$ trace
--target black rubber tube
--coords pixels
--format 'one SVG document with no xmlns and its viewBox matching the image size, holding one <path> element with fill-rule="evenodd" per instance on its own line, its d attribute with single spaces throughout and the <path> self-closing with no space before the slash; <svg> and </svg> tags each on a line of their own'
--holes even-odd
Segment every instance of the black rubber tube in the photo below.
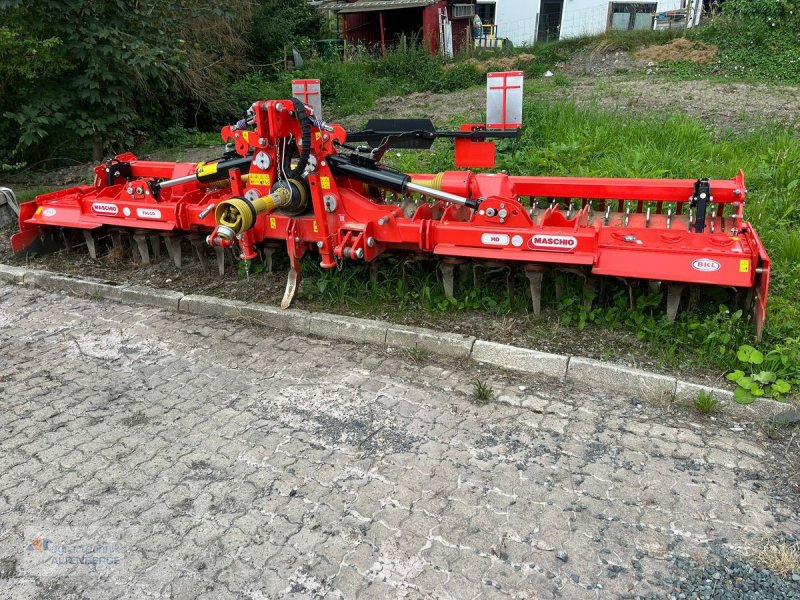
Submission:
<svg viewBox="0 0 800 600">
<path fill-rule="evenodd" d="M 311 151 L 311 123 L 305 108 L 304 103 L 294 96 L 292 100 L 294 106 L 295 114 L 301 128 L 301 137 L 302 147 L 300 157 L 296 166 L 288 175 L 288 179 L 297 179 L 302 176 L 308 163 Z"/>
<path fill-rule="evenodd" d="M 376 186 L 382 188 L 398 192 L 404 192 L 407 184 L 410 180 L 410 176 L 406 174 L 378 168 L 372 168 L 354 164 L 342 156 L 328 156 L 328 162 L 332 171 L 336 174 L 356 179 Z"/>
</svg>

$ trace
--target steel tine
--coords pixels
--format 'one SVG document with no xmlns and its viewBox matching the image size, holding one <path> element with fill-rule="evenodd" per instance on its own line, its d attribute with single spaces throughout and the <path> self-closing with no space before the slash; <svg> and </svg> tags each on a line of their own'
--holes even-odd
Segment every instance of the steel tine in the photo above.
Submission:
<svg viewBox="0 0 800 600">
<path fill-rule="evenodd" d="M 161 256 L 161 236 L 154 233 L 148 235 L 153 258 L 155 261 L 159 261 Z"/>
<path fill-rule="evenodd" d="M 677 315 L 683 291 L 686 286 L 683 284 L 671 283 L 667 285 L 667 317 L 670 321 L 674 321 Z"/>
<path fill-rule="evenodd" d="M 525 270 L 525 275 L 529 281 L 532 301 L 532 308 L 534 316 L 539 316 L 541 311 L 541 299 L 542 285 L 544 273 L 544 267 L 537 265 L 526 265 Z"/>
<path fill-rule="evenodd" d="M 444 293 L 447 298 L 454 298 L 454 276 L 455 264 L 451 262 L 441 261 L 439 266 L 442 276 L 442 280 L 444 288 Z"/>
<path fill-rule="evenodd" d="M 167 250 L 169 256 L 177 268 L 181 268 L 182 258 L 182 254 L 180 238 L 171 232 L 165 232 L 161 234 L 164 240 Z"/>
<path fill-rule="evenodd" d="M 592 306 L 593 301 L 597 295 L 597 277 L 593 276 L 590 274 L 585 274 L 583 281 L 583 306 L 586 311 L 590 311 Z"/>
<path fill-rule="evenodd" d="M 560 300 L 564 293 L 565 288 L 564 275 L 560 271 L 554 271 L 554 276 L 555 290 L 556 300 Z"/>
<path fill-rule="evenodd" d="M 95 239 L 91 230 L 83 229 L 83 234 L 89 254 L 92 259 L 97 259 L 97 255 Z"/>
<path fill-rule="evenodd" d="M 150 265 L 150 256 L 147 237 L 147 234 L 139 230 L 137 230 L 133 235 L 133 237 L 141 264 Z"/>
<path fill-rule="evenodd" d="M 515 286 L 514 288 L 514 279 L 513 274 L 514 276 L 513 268 L 511 265 L 507 265 L 506 268 L 507 272 L 506 277 L 506 283 L 507 291 L 509 298 L 509 302 L 513 298 Z"/>
<path fill-rule="evenodd" d="M 225 273 L 225 249 L 218 246 L 215 246 L 214 248 L 219 275 L 222 277 Z"/>
<path fill-rule="evenodd" d="M 476 289 L 480 288 L 482 281 L 482 265 L 476 262 L 472 263 L 473 287 Z"/>
<path fill-rule="evenodd" d="M 379 266 L 378 265 L 377 260 L 374 260 L 369 263 L 369 273 L 371 285 L 376 286 L 378 281 Z"/>
<path fill-rule="evenodd" d="M 73 248 L 72 244 L 67 233 L 64 228 L 59 228 L 59 234 L 61 239 L 61 243 L 63 247 L 66 251 L 71 252 Z"/>
<path fill-rule="evenodd" d="M 196 255 L 203 271 L 208 271 L 208 262 L 206 256 L 206 251 L 208 246 L 202 234 L 192 234 L 189 238 Z"/>
</svg>

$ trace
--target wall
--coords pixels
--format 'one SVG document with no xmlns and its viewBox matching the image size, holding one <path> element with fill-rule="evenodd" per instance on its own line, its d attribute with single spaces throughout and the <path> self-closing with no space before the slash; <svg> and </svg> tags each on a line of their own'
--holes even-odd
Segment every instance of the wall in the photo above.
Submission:
<svg viewBox="0 0 800 600">
<path fill-rule="evenodd" d="M 540 5 L 539 0 L 496 0 L 496 13 L 497 35 L 511 40 L 515 46 L 530 45 L 535 41 L 536 19 Z M 609 0 L 564 0 L 560 32 L 562 39 L 582 35 L 600 34 L 606 31 L 610 4 Z M 659 0 L 658 11 L 680 9 L 681 0 Z"/>
<path fill-rule="evenodd" d="M 495 22 L 497 26 L 497 35 L 511 40 L 516 47 L 532 43 L 535 37 L 536 17 L 539 10 L 539 0 L 496 0 L 496 7 Z"/>
<path fill-rule="evenodd" d="M 583 35 L 593 35 L 605 32 L 607 27 L 610 1 L 597 0 L 565 0 L 562 16 L 561 27 L 561 39 Z M 657 10 L 661 11 L 679 9 L 681 5 L 681 0 L 659 0 Z M 640 0 L 645 2 L 648 0 Z"/>
</svg>

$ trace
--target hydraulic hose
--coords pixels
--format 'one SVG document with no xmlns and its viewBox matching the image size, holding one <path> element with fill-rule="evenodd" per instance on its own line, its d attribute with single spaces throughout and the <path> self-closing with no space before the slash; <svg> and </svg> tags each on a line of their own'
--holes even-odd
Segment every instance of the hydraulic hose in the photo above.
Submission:
<svg viewBox="0 0 800 600">
<path fill-rule="evenodd" d="M 304 103 L 294 96 L 292 100 L 294 107 L 296 117 L 300 125 L 301 131 L 301 154 L 295 167 L 288 174 L 288 179 L 297 179 L 302 176 L 308 163 L 311 151 L 311 123 L 306 110 Z"/>
</svg>

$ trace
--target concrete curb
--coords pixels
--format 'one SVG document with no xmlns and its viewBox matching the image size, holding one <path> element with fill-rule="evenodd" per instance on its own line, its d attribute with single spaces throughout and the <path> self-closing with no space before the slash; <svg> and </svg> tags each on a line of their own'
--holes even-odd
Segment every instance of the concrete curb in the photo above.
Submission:
<svg viewBox="0 0 800 600">
<path fill-rule="evenodd" d="M 460 334 L 441 332 L 434 330 L 423 328 L 391 324 L 387 324 L 386 346 L 406 349 L 419 349 L 456 358 L 468 358 L 476 340 L 475 336 L 465 336 Z"/>
<path fill-rule="evenodd" d="M 283 310 L 273 306 L 201 295 L 185 295 L 179 292 L 135 285 L 125 285 L 93 278 L 73 276 L 0 264 L 0 281 L 22 284 L 80 295 L 150 306 L 204 316 L 245 319 L 275 329 L 336 340 L 379 345 L 403 349 L 419 349 L 454 358 L 470 358 L 478 362 L 525 373 L 540 374 L 597 386 L 650 401 L 692 403 L 701 391 L 713 394 L 729 416 L 758 420 L 770 419 L 792 406 L 769 399 L 760 399 L 749 405 L 737 404 L 730 390 L 683 381 L 673 377 L 587 358 L 558 355 L 477 339 L 472 336 L 394 324 L 388 322 L 294 309 Z"/>
<path fill-rule="evenodd" d="M 483 340 L 476 340 L 472 349 L 471 358 L 477 361 L 517 371 L 540 373 L 561 379 L 566 378 L 570 357 L 545 353 L 534 350 L 516 347 Z"/>
<path fill-rule="evenodd" d="M 11 283 L 23 283 L 24 275 L 27 270 L 23 268 L 0 264 L 0 281 Z"/>
<path fill-rule="evenodd" d="M 126 286 L 121 289 L 121 301 L 136 304 L 140 304 L 178 311 L 180 301 L 183 297 L 182 293 L 174 291 L 135 285 Z"/>
<path fill-rule="evenodd" d="M 567 373 L 568 378 L 621 392 L 633 393 L 646 399 L 659 401 L 673 398 L 677 382 L 677 378 L 617 365 L 597 360 L 579 357 L 570 357 Z"/>
<path fill-rule="evenodd" d="M 386 343 L 388 324 L 383 322 L 324 313 L 311 313 L 309 331 L 311 335 L 332 339 L 338 339 L 361 343 L 382 344 Z"/>
</svg>

